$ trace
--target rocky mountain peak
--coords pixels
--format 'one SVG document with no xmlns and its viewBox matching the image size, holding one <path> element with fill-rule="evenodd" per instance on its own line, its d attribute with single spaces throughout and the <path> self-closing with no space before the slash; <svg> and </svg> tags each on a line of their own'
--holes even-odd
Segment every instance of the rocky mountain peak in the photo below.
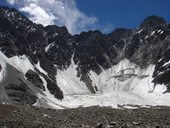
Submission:
<svg viewBox="0 0 170 128">
<path fill-rule="evenodd" d="M 158 26 L 167 24 L 167 21 L 163 18 L 155 15 L 151 15 L 153 16 L 150 16 L 143 20 L 143 21 L 140 25 L 141 28 L 152 28 Z"/>
<path fill-rule="evenodd" d="M 120 39 L 129 37 L 132 33 L 132 30 L 131 29 L 121 28 L 116 28 L 112 33 L 108 34 L 108 41 L 111 42 L 118 42 Z"/>
</svg>

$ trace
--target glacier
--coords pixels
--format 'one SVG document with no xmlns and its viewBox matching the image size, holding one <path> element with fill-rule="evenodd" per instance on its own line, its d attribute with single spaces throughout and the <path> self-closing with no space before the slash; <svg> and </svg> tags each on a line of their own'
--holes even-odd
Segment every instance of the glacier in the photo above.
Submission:
<svg viewBox="0 0 170 128">
<path fill-rule="evenodd" d="M 115 108 L 119 108 L 119 106 L 124 106 L 128 108 L 132 105 L 145 106 L 152 106 L 163 105 L 170 106 L 170 101 L 168 100 L 170 97 L 170 93 L 164 93 L 167 89 L 165 85 L 156 84 L 152 83 L 153 78 L 152 77 L 155 67 L 155 65 L 150 65 L 146 68 L 142 68 L 134 63 L 131 62 L 127 59 L 123 59 L 116 65 L 114 65 L 110 68 L 106 70 L 102 69 L 102 73 L 98 74 L 92 71 L 87 74 L 92 81 L 92 86 L 96 89 L 96 93 L 91 93 L 84 82 L 77 76 L 77 69 L 76 71 L 77 66 L 74 62 L 72 57 L 71 63 L 69 67 L 65 69 L 61 70 L 57 69 L 56 81 L 59 88 L 63 91 L 64 97 L 62 100 L 56 99 L 50 92 L 47 87 L 47 82 L 42 75 L 40 78 L 43 82 L 43 86 L 45 87 L 45 91 L 38 89 L 30 84 L 27 80 L 23 80 L 28 83 L 29 87 L 32 91 L 38 98 L 36 103 L 32 104 L 35 106 L 48 107 L 56 109 L 68 108 L 85 107 L 97 105 L 102 106 L 110 106 Z M 9 80 L 9 70 L 13 70 L 16 69 L 10 77 L 14 77 L 14 75 L 19 75 L 23 74 L 23 77 L 19 77 L 23 79 L 25 74 L 29 69 L 35 71 L 34 68 L 35 67 L 42 73 L 46 74 L 47 76 L 47 72 L 40 67 L 40 61 L 34 66 L 25 55 L 21 56 L 15 56 L 11 58 L 7 58 L 1 51 L 0 53 L 0 63 L 2 68 L 0 74 L 0 82 L 1 86 L 0 90 L 1 92 L 1 99 L 8 98 L 5 93 L 2 86 L 5 82 Z M 10 64 L 13 68 L 7 68 Z"/>
<path fill-rule="evenodd" d="M 91 94 L 87 87 L 83 85 L 86 85 L 77 77 L 76 66 L 73 60 L 71 65 L 65 70 L 59 72 L 56 77 L 59 87 L 63 90 L 65 97 L 62 102 L 68 107 L 91 106 L 95 105 L 104 106 L 111 106 L 116 108 L 119 105 L 136 105 L 145 106 L 149 105 L 153 106 L 158 105 L 170 105 L 170 100 L 169 102 L 170 94 L 168 93 L 163 94 L 166 90 L 166 86 L 152 83 L 153 78 L 152 77 L 154 71 L 155 65 L 149 65 L 146 69 L 142 69 L 137 65 L 131 62 L 127 59 L 124 59 L 117 64 L 111 67 L 110 69 L 104 70 L 99 75 L 92 71 L 90 71 L 88 75 L 92 81 L 93 86 L 96 86 L 98 90 L 95 94 Z"/>
</svg>

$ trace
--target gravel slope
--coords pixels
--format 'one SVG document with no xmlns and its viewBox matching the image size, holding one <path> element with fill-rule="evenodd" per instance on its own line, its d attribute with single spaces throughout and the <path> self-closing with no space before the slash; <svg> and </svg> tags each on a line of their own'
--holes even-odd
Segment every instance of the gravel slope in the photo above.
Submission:
<svg viewBox="0 0 170 128">
<path fill-rule="evenodd" d="M 133 128 L 131 127 L 138 128 L 170 128 L 170 107 L 155 107 L 150 108 L 128 109 L 115 109 L 108 107 L 99 107 L 95 106 L 95 107 L 82 108 L 59 110 L 54 110 L 41 108 L 29 107 L 30 106 L 21 107 L 7 106 L 1 105 L 0 110 L 0 128 L 38 128 L 36 127 L 43 128 L 106 128 L 117 127 L 128 128 L 126 127 Z M 4 115 L 4 111 L 5 109 L 5 113 Z"/>
</svg>

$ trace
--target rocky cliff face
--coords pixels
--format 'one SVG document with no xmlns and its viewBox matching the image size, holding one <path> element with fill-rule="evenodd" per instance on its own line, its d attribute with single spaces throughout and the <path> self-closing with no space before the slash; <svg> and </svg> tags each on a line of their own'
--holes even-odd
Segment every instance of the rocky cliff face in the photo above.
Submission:
<svg viewBox="0 0 170 128">
<path fill-rule="evenodd" d="M 124 99 L 120 104 L 131 104 L 135 98 L 135 104 L 140 104 L 144 103 L 149 104 L 152 102 L 169 104 L 164 102 L 162 97 L 158 100 L 145 102 L 148 97 L 151 98 L 158 94 L 162 96 L 169 97 L 170 85 L 169 73 L 170 61 L 169 55 L 170 49 L 170 24 L 160 17 L 155 16 L 151 16 L 147 18 L 140 24 L 138 28 L 132 30 L 123 28 L 118 28 L 109 34 L 102 34 L 99 30 L 94 31 L 84 32 L 78 35 L 71 35 L 65 27 L 60 27 L 52 25 L 44 27 L 41 25 L 35 24 L 30 21 L 18 11 L 12 8 L 4 7 L 0 7 L 0 34 L 1 64 L 2 66 L 0 87 L 1 85 L 1 97 L 6 97 L 0 99 L 1 102 L 5 102 L 19 104 L 31 104 L 45 106 L 49 106 L 70 107 L 67 103 L 72 104 L 70 100 L 73 100 L 73 105 L 76 101 L 76 106 L 85 104 L 89 105 L 100 104 L 108 99 L 104 94 L 109 92 L 109 97 L 111 102 L 105 104 L 119 104 L 118 99 Z M 91 99 L 91 95 L 95 100 L 88 103 L 88 98 Z M 130 95 L 130 98 L 127 100 L 123 94 Z M 101 100 L 96 103 L 96 97 Z M 116 95 L 120 93 L 121 97 Z M 142 89 L 142 93 L 138 93 Z M 101 99 L 97 96 L 101 95 Z M 80 97 L 77 101 L 76 97 Z M 86 96 L 86 100 L 82 98 Z M 115 101 L 111 100 L 115 98 Z"/>
</svg>

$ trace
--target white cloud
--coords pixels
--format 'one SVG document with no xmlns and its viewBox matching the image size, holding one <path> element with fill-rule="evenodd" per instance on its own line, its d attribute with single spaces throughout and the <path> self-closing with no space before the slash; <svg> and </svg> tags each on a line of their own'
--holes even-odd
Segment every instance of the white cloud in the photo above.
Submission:
<svg viewBox="0 0 170 128">
<path fill-rule="evenodd" d="M 8 3 L 12 5 L 13 4 L 17 2 L 17 0 L 7 0 Z"/>
<path fill-rule="evenodd" d="M 48 14 L 44 9 L 39 6 L 37 6 L 37 5 L 33 3 L 31 4 L 28 6 L 27 6 L 20 8 L 20 12 L 21 11 L 28 13 L 29 13 L 30 17 L 29 18 L 36 23 L 40 23 L 44 25 L 45 26 L 49 25 L 50 24 L 54 24 L 54 20 L 56 19 L 54 15 L 52 14 Z"/>
<path fill-rule="evenodd" d="M 79 10 L 76 5 L 75 0 L 7 0 L 8 3 L 12 5 L 16 5 L 19 9 L 19 10 L 28 14 L 30 20 L 34 21 L 32 22 L 43 24 L 44 26 L 52 24 L 55 24 L 59 26 L 66 26 L 68 29 L 70 33 L 75 34 L 79 33 L 83 31 L 88 31 L 86 30 L 92 29 L 96 27 L 95 25 L 97 21 L 97 18 L 92 16 L 92 17 L 86 15 Z"/>
<path fill-rule="evenodd" d="M 103 33 L 108 33 L 112 32 L 115 27 L 113 25 L 109 23 L 108 23 L 103 26 L 101 26 L 101 29 Z"/>
</svg>

